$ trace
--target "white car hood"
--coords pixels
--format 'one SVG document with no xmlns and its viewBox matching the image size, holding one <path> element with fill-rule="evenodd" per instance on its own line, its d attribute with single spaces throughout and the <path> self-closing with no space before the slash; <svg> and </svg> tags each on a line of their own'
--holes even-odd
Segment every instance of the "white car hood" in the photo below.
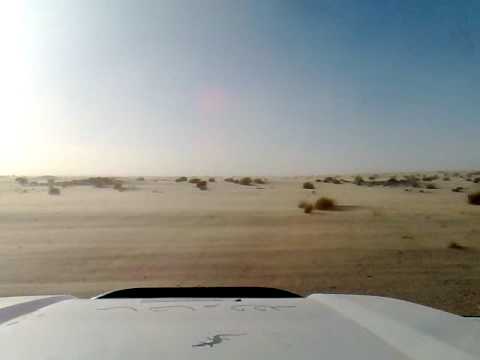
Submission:
<svg viewBox="0 0 480 360">
<path fill-rule="evenodd" d="M 263 299 L 144 299 L 78 299 L 67 296 L 6 298 L 0 299 L 0 349 L 1 359 L 31 360 L 36 359 L 60 360 L 125 359 L 149 360 L 154 359 L 230 359 L 273 359 L 277 360 L 330 359 L 374 360 L 379 359 L 480 359 L 480 321 L 473 318 L 465 318 L 411 303 L 386 298 L 363 296 L 315 294 L 305 298 Z"/>
</svg>

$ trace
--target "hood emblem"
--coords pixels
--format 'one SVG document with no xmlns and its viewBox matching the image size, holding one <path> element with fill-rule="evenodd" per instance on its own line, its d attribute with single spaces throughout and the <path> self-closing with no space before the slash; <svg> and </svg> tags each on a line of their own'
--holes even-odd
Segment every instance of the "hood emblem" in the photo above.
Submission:
<svg viewBox="0 0 480 360">
<path fill-rule="evenodd" d="M 211 348 L 215 345 L 222 343 L 223 341 L 230 340 L 230 337 L 241 336 L 246 335 L 246 333 L 239 333 L 235 334 L 217 334 L 211 337 L 207 337 L 207 340 L 199 343 L 197 344 L 192 345 L 192 347 L 203 347 L 207 346 Z"/>
</svg>

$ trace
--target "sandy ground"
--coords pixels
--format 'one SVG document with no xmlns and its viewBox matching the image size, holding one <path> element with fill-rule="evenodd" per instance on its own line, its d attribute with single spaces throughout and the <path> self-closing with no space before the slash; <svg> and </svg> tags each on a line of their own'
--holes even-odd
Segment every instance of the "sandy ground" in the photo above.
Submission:
<svg viewBox="0 0 480 360">
<path fill-rule="evenodd" d="M 279 287 L 303 294 L 316 292 L 370 294 L 400 298 L 461 314 L 480 315 L 480 206 L 467 205 L 464 193 L 451 192 L 452 187 L 462 185 L 473 189 L 476 185 L 458 178 L 448 182 L 435 181 L 441 188 L 420 193 L 418 189 L 407 192 L 402 188 L 369 187 L 346 184 L 339 185 L 316 183 L 316 194 L 300 187 L 305 178 L 274 178 L 261 189 L 228 183 L 219 179 L 202 192 L 189 183 L 175 183 L 172 179 L 148 178 L 144 182 L 129 180 L 137 189 L 123 192 L 84 186 L 64 188 L 59 196 L 48 195 L 46 187 L 20 187 L 8 176 L 0 179 L 0 296 L 67 293 L 79 296 L 92 296 L 115 288 L 145 286 L 250 285 Z M 322 212 L 306 215 L 296 206 L 300 199 L 316 199 L 320 194 L 334 197 L 343 207 L 338 211 Z M 448 249 L 448 243 L 454 240 L 468 248 L 464 250 Z"/>
</svg>

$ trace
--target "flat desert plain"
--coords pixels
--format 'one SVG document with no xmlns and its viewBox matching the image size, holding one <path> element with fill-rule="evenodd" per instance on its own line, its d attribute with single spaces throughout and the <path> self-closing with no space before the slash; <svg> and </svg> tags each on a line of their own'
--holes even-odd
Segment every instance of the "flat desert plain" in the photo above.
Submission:
<svg viewBox="0 0 480 360">
<path fill-rule="evenodd" d="M 480 186 L 457 176 L 446 182 L 441 178 L 434 182 L 440 189 L 376 186 L 314 182 L 319 177 L 269 178 L 267 184 L 247 186 L 226 182 L 220 176 L 203 191 L 188 182 L 177 183 L 174 178 L 146 177 L 143 181 L 133 178 L 122 178 L 128 190 L 118 191 L 110 187 L 78 186 L 59 187 L 60 195 L 49 195 L 47 186 L 19 185 L 13 177 L 0 177 L 0 296 L 66 293 L 86 297 L 119 288 L 145 286 L 267 286 L 283 288 L 302 294 L 317 292 L 367 294 L 400 298 L 460 314 L 480 315 L 480 206 L 467 204 L 465 192 L 451 192 L 452 187 L 462 186 L 471 192 Z M 336 199 L 339 206 L 335 211 L 316 211 L 307 215 L 297 206 L 300 200 L 315 201 L 320 195 Z M 315 191 L 301 188 L 304 181 L 313 181 Z M 448 247 L 453 241 L 462 248 Z"/>
</svg>

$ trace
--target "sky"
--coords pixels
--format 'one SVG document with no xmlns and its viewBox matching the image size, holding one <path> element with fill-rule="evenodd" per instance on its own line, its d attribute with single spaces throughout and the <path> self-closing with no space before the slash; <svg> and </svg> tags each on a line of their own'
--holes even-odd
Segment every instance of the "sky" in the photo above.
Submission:
<svg viewBox="0 0 480 360">
<path fill-rule="evenodd" d="M 0 4 L 0 174 L 105 175 L 299 175 L 383 171 L 480 168 L 480 1 L 338 0 L 256 0 L 93 1 L 5 0 Z"/>
</svg>

